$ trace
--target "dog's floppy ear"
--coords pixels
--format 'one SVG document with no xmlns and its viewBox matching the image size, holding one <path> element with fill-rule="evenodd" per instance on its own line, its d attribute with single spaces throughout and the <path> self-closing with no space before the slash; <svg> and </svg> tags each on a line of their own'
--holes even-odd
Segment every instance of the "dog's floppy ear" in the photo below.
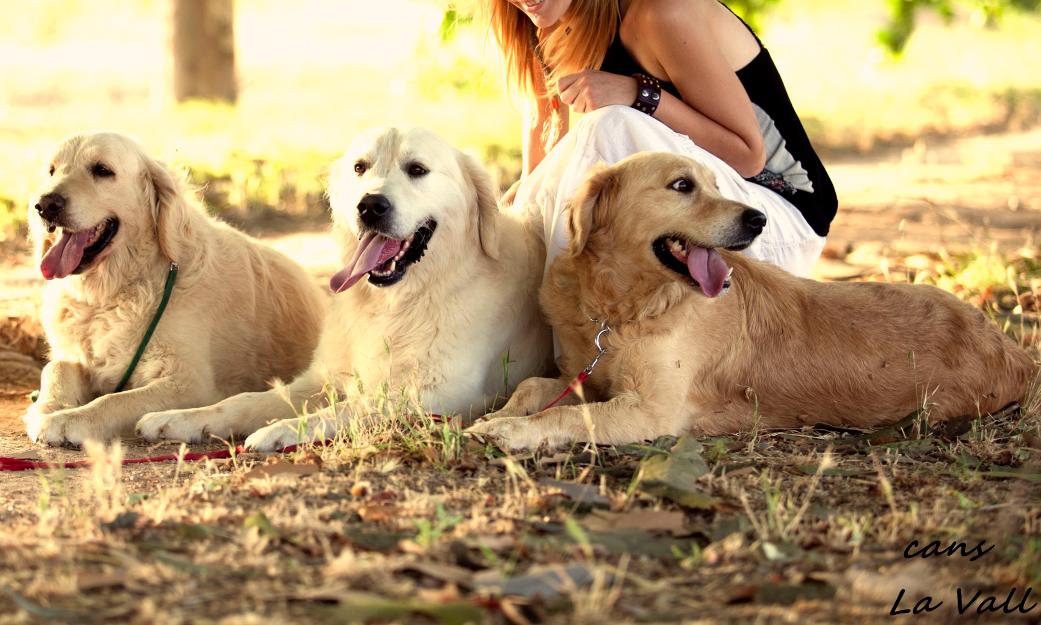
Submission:
<svg viewBox="0 0 1041 625">
<path fill-rule="evenodd" d="M 480 244 L 485 255 L 494 260 L 499 259 L 499 246 L 498 225 L 499 211 L 497 202 L 495 186 L 490 175 L 482 165 L 472 156 L 465 154 L 461 154 L 459 163 L 465 180 L 475 193 L 477 228 Z"/>
<path fill-rule="evenodd" d="M 568 250 L 568 256 L 577 256 L 584 250 L 591 232 L 599 220 L 597 218 L 601 213 L 600 207 L 609 200 L 614 188 L 615 178 L 615 170 L 602 164 L 591 169 L 587 178 L 570 199 L 567 204 L 569 215 L 570 242 Z"/>
<path fill-rule="evenodd" d="M 145 178 L 146 196 L 149 200 L 157 239 L 160 251 L 165 257 L 174 262 L 183 262 L 192 249 L 196 234 L 194 224 L 199 217 L 195 208 L 189 205 L 185 198 L 183 188 L 166 167 L 156 160 L 146 157 Z"/>
</svg>

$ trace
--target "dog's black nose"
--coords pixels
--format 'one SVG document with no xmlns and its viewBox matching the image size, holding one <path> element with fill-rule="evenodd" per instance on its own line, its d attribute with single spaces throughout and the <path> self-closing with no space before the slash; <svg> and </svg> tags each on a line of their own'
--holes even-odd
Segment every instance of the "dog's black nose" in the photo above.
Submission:
<svg viewBox="0 0 1041 625">
<path fill-rule="evenodd" d="M 757 235 L 763 231 L 767 222 L 767 216 L 763 213 L 757 210 L 749 209 L 744 211 L 741 219 L 745 227 L 752 231 Z"/>
<path fill-rule="evenodd" d="M 66 200 L 64 196 L 58 193 L 48 193 L 40 198 L 35 208 L 43 219 L 48 222 L 55 222 L 64 209 L 66 204 Z"/>
<path fill-rule="evenodd" d="M 366 224 L 374 226 L 381 222 L 383 217 L 387 215 L 393 208 L 387 197 L 381 194 L 365 194 L 357 206 L 361 220 Z"/>
</svg>

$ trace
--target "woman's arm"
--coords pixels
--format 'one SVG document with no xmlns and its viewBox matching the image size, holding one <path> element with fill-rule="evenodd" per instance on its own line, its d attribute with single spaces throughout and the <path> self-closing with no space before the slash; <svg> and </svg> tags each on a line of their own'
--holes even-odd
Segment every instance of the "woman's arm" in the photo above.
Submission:
<svg viewBox="0 0 1041 625">
<path fill-rule="evenodd" d="M 709 18 L 705 3 L 686 0 L 667 0 L 654 5 L 654 10 L 644 10 L 633 22 L 637 38 L 647 42 L 647 47 L 661 65 L 667 77 L 679 90 L 682 100 L 664 92 L 655 117 L 678 132 L 688 135 L 700 146 L 728 163 L 743 176 L 749 177 L 759 173 L 765 164 L 761 132 L 750 100 L 735 72 L 724 58 L 721 47 L 709 25 Z"/>
<path fill-rule="evenodd" d="M 765 160 L 760 129 L 750 100 L 734 71 L 726 61 L 710 26 L 705 3 L 688 0 L 657 0 L 653 7 L 633 16 L 634 37 L 661 67 L 667 79 L 675 84 L 683 97 L 679 99 L 665 92 L 654 116 L 677 132 L 688 135 L 700 146 L 723 160 L 743 176 L 750 177 L 761 172 Z M 593 70 L 587 70 L 560 78 L 559 85 L 562 100 L 580 112 L 587 112 L 611 104 L 631 105 L 635 99 L 636 81 L 631 77 Z"/>
<path fill-rule="evenodd" d="M 552 118 L 553 109 L 549 99 L 537 96 L 529 100 L 529 105 L 525 113 L 522 140 L 523 175 L 530 173 L 542 160 L 552 146 L 547 146 L 544 131 L 545 126 Z M 555 142 L 568 132 L 568 109 L 558 98 L 559 114 L 556 120 L 556 127 L 552 129 L 549 136 Z M 545 92 L 545 86 L 540 77 L 536 77 L 539 92 Z"/>
</svg>

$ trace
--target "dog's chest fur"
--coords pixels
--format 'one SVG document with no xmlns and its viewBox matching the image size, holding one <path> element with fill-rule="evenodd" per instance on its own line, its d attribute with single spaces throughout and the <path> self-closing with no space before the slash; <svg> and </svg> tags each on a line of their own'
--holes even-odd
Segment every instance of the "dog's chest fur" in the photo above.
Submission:
<svg viewBox="0 0 1041 625">
<path fill-rule="evenodd" d="M 55 305 L 45 306 L 44 310 L 50 313 L 42 320 L 51 349 L 51 360 L 60 360 L 78 363 L 88 372 L 90 388 L 96 394 L 111 393 L 129 365 L 158 303 L 158 295 L 145 287 L 136 285 L 123 289 L 109 302 L 97 304 L 83 301 L 54 284 L 54 289 L 49 288 L 45 297 L 54 301 Z"/>
<path fill-rule="evenodd" d="M 486 396 L 485 384 L 489 375 L 487 370 L 494 359 L 484 352 L 497 348 L 483 336 L 475 335 L 474 329 L 493 325 L 481 318 L 484 310 L 476 312 L 461 306 L 443 306 L 419 299 L 399 308 L 377 303 L 378 292 L 367 297 L 349 293 L 335 301 L 324 330 L 317 357 L 333 377 L 343 380 L 343 391 L 372 399 L 383 393 L 396 400 L 404 392 L 418 392 L 423 408 L 437 412 L 468 414 L 481 407 L 473 405 L 475 398 L 494 399 Z"/>
</svg>

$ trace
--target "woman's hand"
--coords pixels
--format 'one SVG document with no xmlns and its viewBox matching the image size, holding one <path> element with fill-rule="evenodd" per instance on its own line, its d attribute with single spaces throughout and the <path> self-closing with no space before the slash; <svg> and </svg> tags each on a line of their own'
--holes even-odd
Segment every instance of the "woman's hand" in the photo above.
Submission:
<svg viewBox="0 0 1041 625">
<path fill-rule="evenodd" d="M 580 72 L 564 76 L 558 80 L 558 91 L 563 102 L 578 112 L 585 113 L 610 105 L 630 105 L 636 100 L 637 82 L 633 77 L 595 70 L 585 70 Z"/>
</svg>

